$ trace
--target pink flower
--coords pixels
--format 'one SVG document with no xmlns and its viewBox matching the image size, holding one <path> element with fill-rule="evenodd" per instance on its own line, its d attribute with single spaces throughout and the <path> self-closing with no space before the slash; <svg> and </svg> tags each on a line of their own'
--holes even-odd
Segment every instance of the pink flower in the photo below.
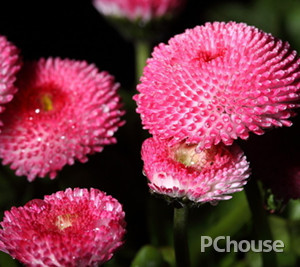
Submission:
<svg viewBox="0 0 300 267">
<path fill-rule="evenodd" d="M 36 199 L 29 202 L 23 207 L 13 207 L 10 211 L 6 211 L 3 221 L 1 223 L 2 228 L 0 231 L 0 249 L 28 266 L 66 266 L 70 267 L 89 266 L 97 266 L 107 261 L 112 257 L 114 252 L 123 244 L 123 237 L 125 233 L 125 228 L 124 213 L 121 206 L 117 200 L 96 189 L 81 189 L 77 188 L 73 190 L 69 188 L 51 195 L 45 196 L 43 200 Z"/>
<path fill-rule="evenodd" d="M 152 19 L 172 14 L 177 11 L 184 4 L 185 0 L 93 0 L 94 5 L 99 12 L 107 16 L 121 17 L 122 18 L 124 17 L 134 21 L 135 20 L 140 19 L 145 22 L 147 22 Z"/>
<path fill-rule="evenodd" d="M 300 60 L 289 44 L 278 39 L 260 30 L 242 23 L 228 22 L 230 23 L 216 22 L 196 27 L 176 36 L 170 40 L 168 44 L 161 44 L 155 48 L 151 58 L 147 62 L 141 81 L 137 88 L 140 93 L 134 97 L 138 105 L 137 112 L 141 114 L 142 122 L 145 128 L 152 134 L 165 139 L 172 138 L 174 143 L 185 140 L 190 144 L 199 144 L 199 148 L 208 148 L 221 142 L 227 145 L 232 144 L 233 140 L 238 138 L 247 139 L 250 131 L 259 135 L 264 133 L 264 128 L 287 126 L 291 125 L 289 118 L 294 115 L 293 109 L 299 106 L 300 72 Z"/>
<path fill-rule="evenodd" d="M 17 80 L 19 91 L 15 98 L 7 107 L 7 111 L 0 118 L 5 124 L 5 128 L 0 135 L 0 156 L 3 160 L 3 164 L 11 164 L 11 168 L 16 170 L 16 175 L 27 175 L 30 182 L 37 176 L 43 177 L 49 173 L 51 178 L 55 177 L 57 171 L 67 164 L 73 165 L 75 158 L 82 162 L 88 161 L 86 155 L 102 151 L 104 145 L 115 143 L 114 132 L 124 123 L 119 119 L 124 112 L 120 110 L 120 98 L 117 94 L 118 85 L 114 81 L 113 77 L 105 72 L 99 72 L 94 65 L 89 65 L 83 61 L 66 60 L 50 58 L 46 60 L 41 58 L 38 62 L 26 63 Z"/>
<path fill-rule="evenodd" d="M 249 164 L 238 146 L 226 147 L 222 145 L 213 146 L 212 148 L 196 152 L 197 145 L 188 145 L 184 143 L 180 143 L 170 146 L 167 141 L 154 138 L 150 138 L 145 140 L 142 146 L 142 158 L 144 162 L 144 171 L 149 180 L 149 186 L 152 192 L 168 196 L 184 202 L 188 200 L 196 203 L 207 202 L 230 199 L 229 194 L 243 190 L 242 186 L 246 184 L 246 180 L 249 176 Z"/>
<path fill-rule="evenodd" d="M 21 66 L 21 62 L 19 58 L 19 51 L 14 45 L 7 41 L 6 37 L 0 35 L 0 113 L 4 110 L 3 104 L 10 102 L 17 90 L 14 84 L 16 78 L 16 74 Z"/>
</svg>

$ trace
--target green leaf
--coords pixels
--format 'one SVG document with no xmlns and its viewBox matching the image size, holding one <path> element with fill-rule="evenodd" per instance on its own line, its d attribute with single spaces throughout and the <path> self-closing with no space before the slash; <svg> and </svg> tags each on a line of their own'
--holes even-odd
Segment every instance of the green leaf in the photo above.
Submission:
<svg viewBox="0 0 300 267">
<path fill-rule="evenodd" d="M 132 263 L 131 262 L 131 267 L 162 267 L 166 266 L 164 262 L 163 257 L 160 251 L 156 248 L 150 245 L 145 245 L 147 246 L 142 247 L 137 254 L 134 259 Z"/>
<path fill-rule="evenodd" d="M 246 255 L 247 266 L 252 267 L 262 267 L 263 265 L 262 261 L 261 254 L 256 252 L 252 252 L 251 249 Z"/>
<path fill-rule="evenodd" d="M 174 249 L 171 247 L 163 247 L 161 248 L 160 249 L 160 250 L 162 254 L 163 258 L 171 267 L 175 267 L 176 264 L 175 255 Z"/>
<path fill-rule="evenodd" d="M 300 200 L 298 199 L 296 200 L 289 200 L 289 202 L 287 206 L 288 212 L 288 218 L 291 220 L 300 220 Z"/>
</svg>

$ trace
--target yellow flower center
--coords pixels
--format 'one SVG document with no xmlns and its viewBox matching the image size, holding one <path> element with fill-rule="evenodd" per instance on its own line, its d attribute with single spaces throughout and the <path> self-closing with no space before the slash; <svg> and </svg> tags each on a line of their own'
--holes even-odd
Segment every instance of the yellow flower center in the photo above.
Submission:
<svg viewBox="0 0 300 267">
<path fill-rule="evenodd" d="M 58 228 L 60 230 L 64 230 L 64 229 L 69 227 L 72 226 L 72 223 L 76 217 L 76 215 L 74 214 L 65 214 L 57 216 L 55 223 L 55 224 Z"/>
<path fill-rule="evenodd" d="M 41 96 L 40 101 L 41 107 L 43 111 L 49 111 L 53 110 L 53 105 L 52 96 L 48 94 L 45 94 Z"/>
<path fill-rule="evenodd" d="M 196 149 L 197 145 L 190 145 L 183 143 L 181 143 L 173 148 L 173 155 L 174 160 L 183 164 L 187 167 L 192 167 L 200 171 L 201 170 L 205 167 L 208 166 L 212 166 L 215 154 L 215 153 L 214 149 L 208 150 L 203 150 L 199 152 L 196 152 Z"/>
</svg>

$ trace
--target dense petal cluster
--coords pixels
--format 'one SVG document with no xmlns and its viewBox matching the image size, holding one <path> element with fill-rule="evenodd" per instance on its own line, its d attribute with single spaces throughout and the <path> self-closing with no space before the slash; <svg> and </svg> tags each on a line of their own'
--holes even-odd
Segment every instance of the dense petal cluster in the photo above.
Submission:
<svg viewBox="0 0 300 267">
<path fill-rule="evenodd" d="M 291 125 L 289 118 L 294 115 L 293 109 L 299 106 L 300 76 L 300 60 L 295 51 L 291 49 L 289 44 L 278 39 L 254 27 L 242 23 L 228 22 L 230 23 L 216 22 L 196 27 L 174 37 L 166 44 L 161 44 L 155 48 L 151 58 L 147 62 L 141 81 L 137 88 L 140 93 L 134 97 L 138 105 L 137 112 L 141 114 L 142 121 L 144 128 L 149 130 L 152 134 L 165 139 L 171 138 L 175 143 L 185 140 L 190 144 L 199 143 L 199 148 L 208 148 L 221 142 L 227 145 L 232 144 L 233 140 L 238 138 L 247 139 L 250 131 L 256 134 L 263 134 L 265 128 L 287 126 Z"/>
<path fill-rule="evenodd" d="M 117 200 L 96 189 L 81 189 L 77 188 L 73 190 L 69 188 L 51 195 L 45 196 L 43 200 L 36 199 L 29 202 L 23 207 L 13 207 L 10 211 L 6 211 L 3 221 L 1 223 L 2 228 L 0 231 L 0 249 L 28 266 L 67 266 L 72 267 L 97 266 L 107 261 L 112 257 L 114 252 L 123 244 L 123 239 L 125 232 L 125 228 L 124 213 L 121 206 Z"/>
<path fill-rule="evenodd" d="M 6 127 L 0 135 L 0 156 L 3 160 L 3 164 L 11 164 L 11 168 L 16 170 L 16 175 L 27 175 L 30 182 L 37 176 L 42 177 L 50 173 L 50 178 L 54 178 L 57 171 L 67 164 L 73 165 L 75 158 L 82 162 L 88 161 L 86 155 L 101 151 L 104 145 L 115 143 L 114 132 L 124 123 L 119 119 L 123 113 L 117 91 L 119 86 L 107 72 L 99 72 L 94 65 L 89 65 L 83 61 L 66 60 L 49 58 L 25 64 L 18 77 L 16 84 L 19 90 L 13 101 L 8 104 L 6 112 L 1 115 L 1 119 Z"/>
<path fill-rule="evenodd" d="M 224 145 L 218 145 L 206 150 L 196 151 L 196 145 L 188 145 L 184 143 L 177 144 L 173 146 L 169 146 L 168 142 L 160 139 L 150 138 L 145 140 L 142 146 L 142 158 L 144 162 L 144 172 L 149 180 L 149 186 L 154 193 L 165 195 L 183 202 L 187 200 L 198 203 L 230 199 L 230 194 L 242 190 L 242 186 L 245 185 L 249 176 L 249 165 L 243 153 L 238 146 L 225 147 Z"/>
<path fill-rule="evenodd" d="M 17 90 L 14 84 L 16 78 L 16 74 L 21 66 L 21 62 L 19 58 L 19 51 L 14 45 L 7 41 L 6 37 L 0 35 L 0 112 L 2 112 L 3 108 L 2 104 L 4 104 L 12 100 L 13 96 Z"/>
<path fill-rule="evenodd" d="M 153 18 L 165 16 L 173 13 L 178 10 L 182 6 L 185 1 L 183 0 L 94 0 L 94 5 L 97 9 L 101 13 L 107 16 L 123 17 L 132 20 L 140 19 L 146 22 Z"/>
</svg>

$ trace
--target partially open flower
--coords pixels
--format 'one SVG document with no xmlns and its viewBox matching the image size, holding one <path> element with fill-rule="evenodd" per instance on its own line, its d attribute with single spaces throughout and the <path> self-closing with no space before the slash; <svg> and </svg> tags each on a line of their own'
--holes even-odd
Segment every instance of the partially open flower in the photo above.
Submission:
<svg viewBox="0 0 300 267">
<path fill-rule="evenodd" d="M 146 22 L 154 18 L 170 15 L 179 10 L 179 9 L 185 1 L 183 0 L 94 0 L 94 5 L 97 9 L 101 13 L 107 16 L 117 17 L 122 18 L 126 18 L 133 21 L 140 19 L 145 22 Z"/>
<path fill-rule="evenodd" d="M 299 106 L 300 76 L 300 61 L 296 52 L 291 49 L 289 44 L 278 39 L 254 27 L 242 23 L 228 22 L 230 23 L 215 22 L 196 27 L 176 36 L 170 40 L 168 44 L 161 44 L 155 48 L 151 58 L 147 62 L 141 81 L 137 88 L 140 93 L 134 97 L 138 105 L 137 112 L 141 114 L 142 122 L 145 128 L 152 134 L 164 139 L 171 139 L 175 143 L 185 140 L 188 144 L 198 144 L 198 148 L 208 148 L 221 142 L 227 145 L 232 144 L 233 140 L 238 138 L 247 139 L 250 131 L 257 134 L 263 134 L 265 128 L 288 126 L 292 125 L 288 118 L 294 115 L 293 109 Z"/>
<path fill-rule="evenodd" d="M 142 146 L 142 158 L 144 162 L 144 172 L 149 180 L 149 187 L 153 193 L 162 194 L 180 202 L 187 202 L 191 201 L 196 203 L 209 202 L 230 199 L 232 193 L 241 191 L 246 183 L 249 176 L 249 165 L 243 153 L 237 145 L 226 147 L 220 144 L 209 149 L 204 149 L 200 151 L 196 150 L 197 145 L 189 145 L 181 142 L 170 147 L 167 141 L 154 138 L 150 138 L 145 140 Z"/>
<path fill-rule="evenodd" d="M 27 175 L 30 182 L 37 176 L 42 177 L 50 173 L 50 178 L 54 178 L 57 171 L 67 164 L 73 164 L 75 159 L 83 162 L 87 161 L 86 155 L 101 151 L 105 145 L 115 143 L 114 132 L 124 123 L 119 119 L 124 112 L 120 110 L 120 98 L 117 93 L 119 85 L 115 83 L 113 77 L 106 72 L 99 72 L 94 65 L 89 65 L 83 61 L 66 60 L 49 58 L 25 64 L 18 77 L 17 84 L 19 91 L 12 102 L 8 103 L 6 112 L 1 115 L 0 119 L 5 123 L 5 127 L 0 135 L 0 156 L 3 160 L 3 164 L 11 164 L 11 168 L 16 170 L 16 175 Z"/>
<path fill-rule="evenodd" d="M 28 266 L 67 266 L 71 267 L 86 266 L 97 266 L 107 261 L 112 257 L 114 252 L 123 244 L 123 239 L 125 232 L 125 228 L 124 213 L 121 206 L 117 200 L 96 189 L 81 189 L 77 188 L 73 190 L 69 189 L 51 195 L 45 196 L 44 200 L 40 200 L 36 199 L 29 202 L 23 207 L 13 207 L 10 211 L 6 211 L 3 221 L 1 223 L 2 228 L 0 231 L 0 249 Z"/>
<path fill-rule="evenodd" d="M 14 45 L 7 41 L 6 37 L 0 35 L 0 113 L 5 109 L 1 105 L 11 101 L 13 97 L 17 90 L 14 84 L 16 78 L 16 74 L 21 66 L 21 62 L 19 58 L 19 51 Z"/>
<path fill-rule="evenodd" d="M 110 23 L 117 28 L 124 37 L 130 40 L 146 40 L 150 42 L 154 41 L 162 37 L 163 33 L 167 31 L 169 23 L 183 8 L 186 0 L 93 0 L 93 3 L 96 9 L 107 18 Z"/>
</svg>

